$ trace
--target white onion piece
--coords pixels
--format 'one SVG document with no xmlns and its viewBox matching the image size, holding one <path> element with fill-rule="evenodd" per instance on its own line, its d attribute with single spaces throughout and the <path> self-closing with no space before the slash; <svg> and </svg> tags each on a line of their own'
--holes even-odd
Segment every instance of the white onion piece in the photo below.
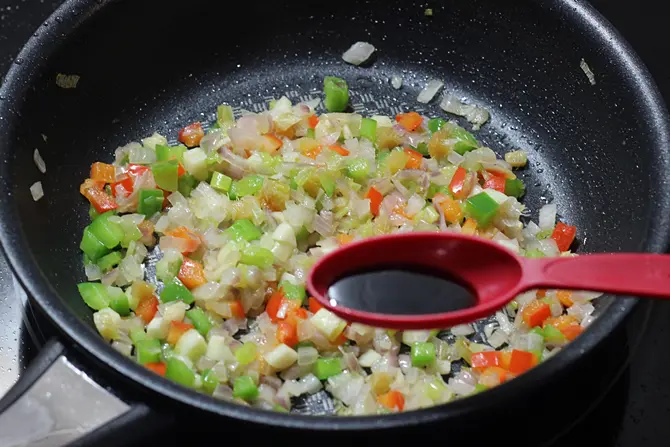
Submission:
<svg viewBox="0 0 670 447">
<path fill-rule="evenodd" d="M 347 63 L 355 65 L 359 65 L 363 63 L 368 60 L 375 50 L 374 46 L 366 42 L 356 42 L 342 55 L 342 59 Z"/>
<path fill-rule="evenodd" d="M 539 226 L 541 230 L 546 230 L 553 229 L 556 222 L 557 208 L 556 204 L 547 204 L 542 207 L 539 212 Z"/>
<path fill-rule="evenodd" d="M 473 328 L 470 324 L 462 324 L 452 327 L 450 330 L 453 335 L 460 336 L 464 336 L 469 335 L 475 332 Z"/>
<path fill-rule="evenodd" d="M 38 181 L 33 184 L 30 188 L 30 192 L 32 197 L 34 201 L 37 201 L 41 199 L 44 195 L 44 193 L 42 185 L 40 181 Z"/>
<path fill-rule="evenodd" d="M 450 151 L 447 157 L 448 161 L 453 164 L 456 165 L 460 165 L 465 159 L 465 157 L 454 151 Z"/>
<path fill-rule="evenodd" d="M 395 75 L 391 77 L 391 84 L 394 89 L 399 89 L 402 87 L 403 81 L 402 77 Z"/>
<path fill-rule="evenodd" d="M 511 335 L 515 330 L 514 326 L 509 320 L 507 316 L 502 312 L 496 312 L 495 317 L 500 326 L 500 329 L 507 335 Z"/>
<path fill-rule="evenodd" d="M 159 245 L 161 250 L 164 251 L 168 249 L 173 248 L 180 252 L 188 251 L 189 247 L 189 241 L 183 238 L 179 238 L 171 236 L 163 236 L 160 238 Z"/>
<path fill-rule="evenodd" d="M 419 94 L 417 98 L 417 101 L 425 104 L 431 101 L 433 98 L 444 85 L 443 81 L 435 80 L 430 80 L 424 88 Z"/>
<path fill-rule="evenodd" d="M 101 279 L 101 283 L 108 286 L 112 285 L 117 279 L 119 275 L 119 270 L 115 268 L 115 269 L 112 270 L 103 275 Z"/>
<path fill-rule="evenodd" d="M 321 213 L 315 216 L 313 222 L 313 227 L 315 231 L 324 237 L 328 237 L 332 235 L 335 229 L 333 224 L 334 220 L 334 216 L 332 212 L 328 211 L 321 211 Z"/>
<path fill-rule="evenodd" d="M 490 117 L 489 113 L 486 109 L 473 105 L 463 104 L 454 94 L 446 94 L 439 106 L 446 112 L 465 117 L 473 125 L 473 129 L 478 130 L 483 124 L 487 122 Z"/>
<path fill-rule="evenodd" d="M 102 278 L 102 273 L 100 268 L 95 264 L 91 263 L 85 265 L 85 273 L 88 280 L 89 281 L 93 281 L 98 280 Z"/>
<path fill-rule="evenodd" d="M 584 59 L 580 59 L 580 67 L 587 77 L 591 85 L 595 85 L 596 83 L 595 76 L 594 74 Z"/>
<path fill-rule="evenodd" d="M 46 173 L 46 165 L 43 159 L 40 154 L 38 149 L 35 149 L 33 155 L 33 159 L 35 164 L 41 173 Z"/>
<path fill-rule="evenodd" d="M 507 335 L 501 330 L 494 330 L 490 337 L 487 338 L 488 343 L 494 348 L 497 349 L 506 343 L 507 343 L 508 339 Z"/>
</svg>

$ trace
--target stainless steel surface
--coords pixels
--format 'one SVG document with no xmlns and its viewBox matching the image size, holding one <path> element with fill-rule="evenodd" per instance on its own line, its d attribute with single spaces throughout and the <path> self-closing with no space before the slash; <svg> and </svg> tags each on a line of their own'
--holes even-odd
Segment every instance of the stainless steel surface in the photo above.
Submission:
<svg viewBox="0 0 670 447">
<path fill-rule="evenodd" d="M 22 371 L 22 342 L 20 324 L 22 320 L 23 306 L 21 295 L 26 296 L 23 292 L 19 295 L 16 291 L 14 285 L 15 281 L 4 258 L 0 254 L 0 323 L 0 369 L 0 398 L 18 379 L 19 375 Z M 19 324 L 8 324 L 11 322 L 18 322 Z"/>
</svg>

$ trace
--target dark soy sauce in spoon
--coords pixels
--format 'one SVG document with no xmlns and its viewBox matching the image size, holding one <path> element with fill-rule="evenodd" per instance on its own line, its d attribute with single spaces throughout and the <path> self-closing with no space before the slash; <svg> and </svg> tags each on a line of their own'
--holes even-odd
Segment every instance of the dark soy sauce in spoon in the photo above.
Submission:
<svg viewBox="0 0 670 447">
<path fill-rule="evenodd" d="M 336 281 L 328 290 L 328 298 L 341 306 L 357 310 L 383 314 L 414 315 L 449 312 L 474 306 L 477 302 L 474 293 L 460 282 L 442 272 L 427 270 L 423 268 L 393 266 L 370 270 L 355 272 Z"/>
</svg>

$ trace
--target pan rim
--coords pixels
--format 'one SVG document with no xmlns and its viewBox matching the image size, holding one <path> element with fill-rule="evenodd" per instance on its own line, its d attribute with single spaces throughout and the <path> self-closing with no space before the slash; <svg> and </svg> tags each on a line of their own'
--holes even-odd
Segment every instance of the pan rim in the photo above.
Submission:
<svg viewBox="0 0 670 447">
<path fill-rule="evenodd" d="M 53 289 L 30 254 L 19 223 L 11 195 L 0 194 L 0 244 L 12 270 L 23 287 L 45 312 L 67 339 L 86 351 L 92 361 L 140 386 L 147 391 L 206 412 L 234 419 L 280 427 L 316 430 L 358 430 L 402 428 L 460 416 L 476 408 L 488 407 L 493 401 L 511 399 L 523 388 L 535 388 L 551 377 L 562 373 L 584 353 L 591 350 L 630 314 L 638 301 L 633 298 L 619 298 L 595 321 L 583 337 L 579 337 L 553 358 L 513 381 L 486 393 L 440 406 L 394 415 L 341 417 L 335 416 L 314 416 L 274 413 L 214 399 L 161 378 L 115 351 L 97 334 L 70 312 Z M 590 38 L 600 42 L 617 56 L 619 62 L 627 68 L 647 113 L 662 166 L 670 167 L 670 121 L 664 102 L 652 77 L 633 49 L 610 23 L 585 0 L 549 0 L 544 7 L 571 18 L 594 33 Z M 29 39 L 17 57 L 25 60 L 21 65 L 13 64 L 0 88 L 0 107 L 0 134 L 7 135 L 14 121 L 20 118 L 13 111 L 22 101 L 22 92 L 29 88 L 29 82 L 38 71 L 42 55 L 51 53 L 61 40 L 49 37 L 70 32 L 92 15 L 119 0 L 66 0 L 48 19 L 50 25 Z M 645 252 L 664 252 L 670 238 L 670 184 L 659 183 L 658 197 L 659 205 L 645 240 Z M 9 191 L 8 162 L 0 164 L 0 188 Z M 5 161 L 11 152 L 10 143 L 0 139 L 0 157 Z M 80 14 L 71 14 L 76 9 Z"/>
</svg>

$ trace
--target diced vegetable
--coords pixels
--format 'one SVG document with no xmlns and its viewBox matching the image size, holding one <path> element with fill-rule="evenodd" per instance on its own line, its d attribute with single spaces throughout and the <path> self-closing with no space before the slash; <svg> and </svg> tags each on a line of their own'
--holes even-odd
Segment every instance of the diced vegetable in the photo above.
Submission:
<svg viewBox="0 0 670 447">
<path fill-rule="evenodd" d="M 312 323 L 328 340 L 333 341 L 343 332 L 346 326 L 346 322 L 325 308 L 322 308 L 310 319 Z"/>
<path fill-rule="evenodd" d="M 550 237 L 555 240 L 558 247 L 561 252 L 569 250 L 575 238 L 576 234 L 576 227 L 574 226 L 567 225 L 561 222 L 558 222 L 555 227 Z"/>
<path fill-rule="evenodd" d="M 298 359 L 298 353 L 290 347 L 283 343 L 280 344 L 267 354 L 265 355 L 265 359 L 270 366 L 276 370 L 283 370 L 288 368 L 294 364 Z"/>
<path fill-rule="evenodd" d="M 135 342 L 135 346 L 137 359 L 138 363 L 143 364 L 159 362 L 161 361 L 161 344 L 159 340 L 146 338 L 146 339 Z"/>
<path fill-rule="evenodd" d="M 324 78 L 324 92 L 325 96 L 324 101 L 324 106 L 328 112 L 342 112 L 346 110 L 349 100 L 349 94 L 347 82 L 340 78 L 332 76 L 328 76 Z"/>
<path fill-rule="evenodd" d="M 465 210 L 470 216 L 476 220 L 479 225 L 483 226 L 487 226 L 495 216 L 499 207 L 498 203 L 494 200 L 485 192 L 480 193 L 467 199 L 465 205 Z"/>
<path fill-rule="evenodd" d="M 235 379 L 233 389 L 233 396 L 239 398 L 247 400 L 252 400 L 259 396 L 259 391 L 252 377 L 248 376 L 241 376 Z"/>
<path fill-rule="evenodd" d="M 206 336 L 209 331 L 213 325 L 209 318 L 206 314 L 202 309 L 203 308 L 195 307 L 194 308 L 186 312 L 186 316 L 189 318 L 196 329 L 201 335 Z"/>
<path fill-rule="evenodd" d="M 144 215 L 148 218 L 161 211 L 163 207 L 164 195 L 160 189 L 141 189 L 139 193 L 138 213 Z"/>
<path fill-rule="evenodd" d="M 80 294 L 85 303 L 94 310 L 101 310 L 109 306 L 109 302 L 110 298 L 106 286 L 99 283 L 92 283 L 82 283 L 77 286 Z"/>
<path fill-rule="evenodd" d="M 167 359 L 167 366 L 165 374 L 165 377 L 187 387 L 193 387 L 195 383 L 195 372 L 182 360 L 175 356 Z"/>
<path fill-rule="evenodd" d="M 165 303 L 177 300 L 180 300 L 187 304 L 193 303 L 194 299 L 192 294 L 186 286 L 177 278 L 173 278 L 170 282 L 165 285 L 160 295 L 161 301 Z"/>
<path fill-rule="evenodd" d="M 334 357 L 336 358 L 319 358 L 314 364 L 312 369 L 313 373 L 317 378 L 321 380 L 325 380 L 330 377 L 338 375 L 342 372 L 342 364 L 340 358 Z"/>
<path fill-rule="evenodd" d="M 436 359 L 436 353 L 435 344 L 428 342 L 417 342 L 412 345 L 411 350 L 411 356 L 412 366 L 418 367 L 422 367 L 427 366 L 433 363 Z"/>
<path fill-rule="evenodd" d="M 362 138 L 365 138 L 374 143 L 376 140 L 377 127 L 377 123 L 374 119 L 368 118 L 363 118 L 361 121 L 360 134 Z"/>
<path fill-rule="evenodd" d="M 215 189 L 222 192 L 227 192 L 230 190 L 232 183 L 232 179 L 224 174 L 218 172 L 214 172 L 210 181 L 211 186 Z"/>
<path fill-rule="evenodd" d="M 260 238 L 262 234 L 260 230 L 250 221 L 247 219 L 242 219 L 235 221 L 227 231 L 229 234 L 231 239 L 235 241 L 241 241 L 243 240 L 249 242 Z"/>
</svg>

